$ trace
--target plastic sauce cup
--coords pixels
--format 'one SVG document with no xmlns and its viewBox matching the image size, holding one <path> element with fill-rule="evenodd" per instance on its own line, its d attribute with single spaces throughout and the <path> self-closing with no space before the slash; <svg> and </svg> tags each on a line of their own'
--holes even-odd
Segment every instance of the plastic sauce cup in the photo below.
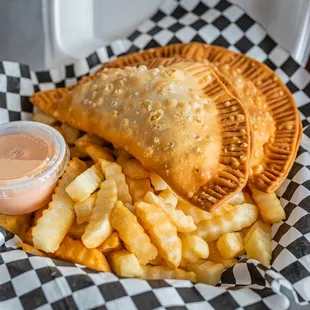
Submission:
<svg viewBox="0 0 310 310">
<path fill-rule="evenodd" d="M 50 126 L 41 123 L 29 121 L 18 121 L 0 125 L 0 212 L 7 214 L 20 214 L 32 212 L 46 205 L 51 199 L 57 181 L 65 170 L 68 164 L 70 156 L 68 147 L 61 134 L 56 130 Z"/>
</svg>

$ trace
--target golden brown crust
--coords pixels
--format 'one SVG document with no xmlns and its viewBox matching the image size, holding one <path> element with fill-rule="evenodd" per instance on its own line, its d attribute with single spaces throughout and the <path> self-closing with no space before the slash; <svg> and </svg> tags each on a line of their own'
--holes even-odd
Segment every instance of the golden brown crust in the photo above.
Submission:
<svg viewBox="0 0 310 310">
<path fill-rule="evenodd" d="M 262 162 L 263 171 L 254 174 L 249 178 L 249 182 L 259 189 L 266 192 L 271 192 L 276 190 L 287 176 L 296 156 L 301 137 L 300 132 L 301 126 L 298 111 L 293 98 L 290 92 L 273 71 L 263 64 L 244 55 L 233 52 L 218 46 L 212 46 L 199 43 L 191 43 L 187 44 L 175 44 L 164 47 L 156 48 L 121 57 L 103 66 L 104 67 L 120 67 L 144 62 L 147 60 L 160 57 L 180 57 L 191 60 L 202 61 L 208 60 L 217 66 L 228 64 L 235 71 L 244 79 L 253 82 L 266 103 L 268 112 L 271 114 L 275 124 L 275 131 L 273 135 L 264 146 L 264 158 Z M 235 96 L 239 98 L 237 90 L 233 91 L 233 87 L 222 77 L 222 81 L 225 85 Z"/>
<path fill-rule="evenodd" d="M 298 112 L 293 98 L 286 86 L 281 82 L 274 72 L 265 65 L 253 59 L 217 46 L 211 46 L 199 43 L 190 43 L 186 44 L 174 44 L 164 47 L 154 48 L 129 55 L 122 56 L 102 66 L 99 70 L 100 71 L 107 67 L 123 67 L 135 64 L 144 63 L 148 60 L 163 57 L 175 57 L 204 62 L 202 61 L 208 60 L 216 65 L 227 64 L 238 70 L 240 75 L 244 78 L 254 83 L 259 91 L 265 98 L 268 108 L 276 124 L 274 137 L 270 142 L 265 144 L 265 155 L 264 170 L 251 176 L 250 182 L 259 189 L 266 192 L 272 192 L 278 188 L 285 178 L 294 162 L 301 138 L 302 130 Z M 220 76 L 222 82 L 235 97 L 239 98 L 238 93 L 227 79 L 222 76 Z M 82 83 L 96 76 L 92 75 L 83 80 L 78 83 Z"/>
<path fill-rule="evenodd" d="M 133 138 L 128 137 L 123 139 L 118 126 L 111 121 L 108 125 L 103 123 L 104 116 L 108 108 L 104 107 L 103 111 L 97 111 L 96 94 L 101 87 L 98 81 L 102 75 L 89 85 L 84 85 L 71 92 L 61 89 L 56 92 L 45 92 L 37 94 L 30 100 L 44 112 L 63 122 L 68 122 L 74 126 L 91 133 L 96 134 L 115 144 L 120 143 L 120 147 L 127 146 L 121 143 L 126 140 L 129 152 L 139 159 L 145 167 L 153 169 L 164 178 L 179 195 L 191 200 L 197 205 L 207 210 L 219 204 L 244 187 L 248 176 L 249 150 L 249 124 L 243 105 L 228 92 L 217 76 L 208 66 L 193 62 L 186 62 L 173 65 L 174 60 L 170 62 L 171 66 L 163 71 L 176 70 L 176 81 L 180 72 L 186 71 L 200 88 L 191 93 L 191 84 L 191 79 L 182 82 L 181 93 L 189 86 L 190 98 L 178 103 L 172 110 L 177 115 L 184 110 L 182 105 L 186 105 L 193 115 L 189 114 L 185 117 L 190 123 L 195 121 L 196 125 L 192 125 L 186 130 L 186 122 L 171 131 L 178 130 L 172 134 L 180 148 L 172 150 L 158 150 L 152 145 L 154 153 L 149 159 L 143 153 L 148 145 L 149 147 L 154 139 L 152 131 L 148 131 L 148 135 L 144 137 L 139 136 L 143 126 L 136 115 L 133 119 L 128 113 L 125 118 L 129 124 L 129 128 L 133 130 Z M 218 156 L 216 164 L 211 164 L 217 153 L 213 153 L 207 146 L 215 139 L 219 139 Z M 158 140 L 167 142 L 167 137 L 172 136 L 169 130 L 161 133 L 157 131 L 156 136 Z M 196 137 L 197 141 L 185 141 L 183 132 L 185 130 Z M 161 61 L 148 64 L 149 68 L 168 64 L 166 58 Z M 169 109 L 165 112 L 163 119 L 171 124 L 175 122 L 169 119 Z M 105 105 L 110 105 L 112 99 L 105 97 L 104 101 Z M 124 103 L 129 98 L 124 87 Z M 208 120 L 207 115 L 216 111 L 215 116 Z M 69 93 L 61 100 L 57 99 L 65 92 Z M 170 172 L 165 173 L 166 164 L 170 165 Z M 87 99 L 87 107 L 79 102 Z M 139 91 L 140 93 L 148 84 L 143 84 Z M 95 85 L 97 91 L 88 93 Z M 134 127 L 130 125 L 132 121 L 136 122 Z M 146 113 L 144 123 L 149 118 Z M 138 131 L 134 129 L 136 125 L 140 127 Z M 208 136 L 208 123 L 211 131 Z M 197 183 L 196 179 L 201 180 L 201 184 Z M 187 149 L 189 145 L 194 151 Z M 195 182 L 199 187 L 194 188 Z M 94 99 L 90 105 L 90 98 Z M 157 155 L 159 160 L 154 161 Z M 83 93 L 81 99 L 79 92 Z M 73 104 L 74 99 L 78 104 Z M 127 83 L 131 83 L 130 77 Z M 139 94 L 136 101 L 139 102 Z M 216 130 L 213 136 L 212 130 Z M 193 185 L 194 191 L 190 191 Z"/>
</svg>

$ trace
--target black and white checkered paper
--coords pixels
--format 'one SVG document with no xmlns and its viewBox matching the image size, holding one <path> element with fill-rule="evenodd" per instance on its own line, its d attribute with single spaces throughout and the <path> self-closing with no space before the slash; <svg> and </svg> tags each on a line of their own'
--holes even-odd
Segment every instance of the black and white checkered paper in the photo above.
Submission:
<svg viewBox="0 0 310 310">
<path fill-rule="evenodd" d="M 267 269 L 256 261 L 243 258 L 234 266 L 224 272 L 220 284 L 215 287 L 187 281 L 171 280 L 150 281 L 121 278 L 109 273 L 98 273 L 82 266 L 42 257 L 31 256 L 16 247 L 18 238 L 0 227 L 0 309 L 126 309 L 196 309 L 310 309 L 310 125 L 310 74 L 290 57 L 266 32 L 266 31 L 240 8 L 224 0 L 180 0 L 165 0 L 155 15 L 144 23 L 131 35 L 126 39 L 117 40 L 110 45 L 99 49 L 88 57 L 70 65 L 44 72 L 32 72 L 28 66 L 4 61 L 0 63 L 0 123 L 18 120 L 30 120 L 32 115 L 32 106 L 28 100 L 33 92 L 72 85 L 85 75 L 97 70 L 101 64 L 121 55 L 152 47 L 178 42 L 199 41 L 223 46 L 232 50 L 241 52 L 266 64 L 276 72 L 292 92 L 300 112 L 303 125 L 303 139 L 294 166 L 278 192 L 287 215 L 287 221 L 273 226 L 272 235 L 273 260 L 271 269 Z"/>
</svg>

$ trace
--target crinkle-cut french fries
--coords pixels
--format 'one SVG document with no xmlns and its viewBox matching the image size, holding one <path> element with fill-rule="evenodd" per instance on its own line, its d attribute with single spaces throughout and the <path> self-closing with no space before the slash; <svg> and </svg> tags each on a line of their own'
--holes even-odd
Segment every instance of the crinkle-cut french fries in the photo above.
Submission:
<svg viewBox="0 0 310 310">
<path fill-rule="evenodd" d="M 80 136 L 80 132 L 79 129 L 75 128 L 68 124 L 63 124 L 65 123 L 61 124 L 61 128 L 63 132 L 63 134 L 65 141 L 69 144 L 74 144 L 79 137 Z"/>
<path fill-rule="evenodd" d="M 232 258 L 240 256 L 244 254 L 245 254 L 244 241 L 244 237 L 242 233 L 240 232 L 234 232 L 230 233 L 227 233 L 223 235 L 218 239 L 217 243 L 217 247 L 221 255 L 225 258 Z"/>
<path fill-rule="evenodd" d="M 208 261 L 212 261 L 212 262 L 221 264 L 223 265 L 225 269 L 232 267 L 233 265 L 237 263 L 237 259 L 233 258 L 225 259 L 220 253 L 217 247 L 216 241 L 214 242 L 212 242 L 208 243 L 209 248 L 209 252 Z"/>
<path fill-rule="evenodd" d="M 255 222 L 258 216 L 258 210 L 256 206 L 248 203 L 233 206 L 233 210 L 220 215 L 215 216 L 211 219 L 200 222 L 197 226 L 197 230 L 193 233 L 201 237 L 208 242 L 214 241 L 224 234 L 230 232 L 238 231 L 245 227 L 249 226 Z"/>
<path fill-rule="evenodd" d="M 81 224 L 85 222 L 89 222 L 90 220 L 93 208 L 94 208 L 97 197 L 97 192 L 94 192 L 93 194 L 86 199 L 80 202 L 77 202 L 74 204 L 74 208 L 76 216 L 76 220 L 78 224 Z"/>
<path fill-rule="evenodd" d="M 241 191 L 235 194 L 225 202 L 229 204 L 232 205 L 242 204 L 246 202 L 245 199 L 244 193 Z"/>
<path fill-rule="evenodd" d="M 266 266 L 270 265 L 272 255 L 271 240 L 271 225 L 263 222 L 264 221 L 257 221 L 251 228 L 244 240 L 245 242 L 245 248 L 248 258 L 256 259 L 257 260 Z"/>
<path fill-rule="evenodd" d="M 0 225 L 12 233 L 17 235 L 23 240 L 25 240 L 25 236 L 31 225 L 32 220 L 31 215 L 32 214 L 11 215 L 1 214 L 0 212 Z"/>
<path fill-rule="evenodd" d="M 162 198 L 165 202 L 170 204 L 175 208 L 176 208 L 178 201 L 177 197 L 173 191 L 172 191 L 170 187 L 167 187 L 167 188 L 159 193 L 158 196 Z"/>
<path fill-rule="evenodd" d="M 82 237 L 82 241 L 86 247 L 91 248 L 96 248 L 106 240 L 111 234 L 113 230 L 111 225 L 110 220 L 111 211 L 117 201 L 117 189 L 116 184 L 113 179 L 108 179 L 101 183 L 100 188 L 97 195 L 97 199 L 89 222 Z"/>
<path fill-rule="evenodd" d="M 129 192 L 129 190 L 128 186 L 126 182 L 125 176 L 122 172 L 122 167 L 116 163 L 115 162 L 111 162 L 100 158 L 99 162 L 106 178 L 107 179 L 112 179 L 115 181 L 117 188 L 117 193 L 118 199 L 122 201 L 123 203 L 127 203 L 132 204 L 132 198 Z"/>
<path fill-rule="evenodd" d="M 152 187 L 151 186 L 150 180 L 149 178 L 141 179 L 132 179 L 128 177 L 126 177 L 126 182 L 129 188 L 129 192 L 132 197 L 134 203 L 143 200 L 147 192 L 152 191 L 153 191 Z"/>
<path fill-rule="evenodd" d="M 48 208 L 48 204 L 39 209 L 34 212 L 33 226 L 34 224 L 35 226 L 38 220 L 42 215 L 44 210 L 46 210 Z"/>
<path fill-rule="evenodd" d="M 101 146 L 106 144 L 108 143 L 99 137 L 98 136 L 86 133 L 87 134 L 82 135 L 79 139 L 77 139 L 75 143 L 77 146 L 81 146 L 84 142 L 88 142 L 93 144 Z"/>
<path fill-rule="evenodd" d="M 123 204 L 121 201 L 118 201 L 112 210 L 110 220 L 113 228 L 118 231 L 119 236 L 124 243 L 126 248 L 131 252 L 135 254 L 141 264 L 146 264 L 157 256 L 158 252 L 157 248 L 152 243 L 149 237 L 145 232 L 143 227 L 138 223 L 136 216 L 131 213 Z"/>
<path fill-rule="evenodd" d="M 33 243 L 36 248 L 45 252 L 54 252 L 58 249 L 59 245 L 67 233 L 75 218 L 75 213 L 73 208 L 74 202 L 66 192 L 65 189 L 76 177 L 85 171 L 87 167 L 85 163 L 76 158 L 70 161 L 66 170 L 62 177 L 58 182 L 55 192 L 49 205 L 48 209 L 44 210 L 42 216 L 38 219 L 37 224 L 32 228 Z"/>
<path fill-rule="evenodd" d="M 49 125 L 52 125 L 56 123 L 57 121 L 57 120 L 50 116 L 43 113 L 35 113 L 33 116 L 33 121 L 39 122 L 42 123 Z"/>
<path fill-rule="evenodd" d="M 182 257 L 189 263 L 194 263 L 198 261 L 200 259 L 206 259 L 209 255 L 209 249 L 208 245 L 201 237 L 193 235 L 184 235 L 181 237 L 182 243 Z"/>
<path fill-rule="evenodd" d="M 245 227 L 240 230 L 240 232 L 244 235 L 242 236 L 246 237 L 252 226 L 253 225 L 246 227 Z"/>
<path fill-rule="evenodd" d="M 72 158 L 76 157 L 80 158 L 84 158 L 88 157 L 88 154 L 81 149 L 81 148 L 77 146 L 74 146 L 70 147 L 70 157 Z"/>
<path fill-rule="evenodd" d="M 119 250 L 121 250 L 123 246 L 120 238 L 117 232 L 115 231 L 108 237 L 109 238 L 96 248 L 102 252 L 103 253 L 107 253 Z"/>
<path fill-rule="evenodd" d="M 80 202 L 88 198 L 100 185 L 104 178 L 103 174 L 100 168 L 100 164 L 98 163 L 89 168 L 79 175 L 69 184 L 66 186 L 65 190 L 72 200 L 76 202 Z"/>
<path fill-rule="evenodd" d="M 106 147 L 97 145 L 89 142 L 80 142 L 78 145 L 84 152 L 88 154 L 88 155 L 94 162 L 98 162 L 100 158 L 101 159 L 104 159 L 111 162 L 114 162 L 115 160 L 110 149 Z"/>
<path fill-rule="evenodd" d="M 151 239 L 158 249 L 159 253 L 165 261 L 168 267 L 174 269 L 178 267 L 182 257 L 182 244 L 180 239 L 177 234 L 177 230 L 170 220 L 169 217 L 161 207 L 156 205 L 143 202 L 135 202 L 136 211 L 135 211 L 140 220 L 141 224 L 148 233 L 150 235 Z"/>
<path fill-rule="evenodd" d="M 215 285 L 220 281 L 221 277 L 222 274 L 224 270 L 224 266 L 222 264 L 211 262 L 213 261 L 207 261 L 202 259 L 192 264 L 188 264 L 185 269 L 185 270 L 194 272 L 196 274 L 196 278 L 197 282 L 199 282 L 211 285 Z"/>
<path fill-rule="evenodd" d="M 286 216 L 285 212 L 280 203 L 280 202 L 275 193 L 269 193 L 269 194 L 261 192 L 255 188 L 251 187 L 252 194 L 253 198 L 257 204 L 264 222 L 269 223 L 276 223 L 280 222 L 286 218 Z"/>
<path fill-rule="evenodd" d="M 120 158 L 120 157 L 128 159 L 132 157 L 125 149 L 121 148 L 119 149 L 114 149 L 113 152 L 114 156 L 118 158 Z"/>
<path fill-rule="evenodd" d="M 131 158 L 126 161 L 122 163 L 123 173 L 127 176 L 132 179 L 144 179 L 149 177 L 149 171 L 145 169 L 142 165 L 138 160 L 134 158 Z"/>
<path fill-rule="evenodd" d="M 27 232 L 23 241 L 26 241 L 24 242 L 30 245 L 33 245 L 33 238 L 32 233 L 34 226 L 32 226 Z"/>
<path fill-rule="evenodd" d="M 125 277 L 139 277 L 139 278 L 143 277 L 143 271 L 142 267 L 139 262 L 139 261 L 135 255 L 126 250 L 122 250 L 114 252 L 113 252 L 109 254 L 109 261 L 113 270 L 120 276 Z"/>
<path fill-rule="evenodd" d="M 149 176 L 151 180 L 152 185 L 156 191 L 161 191 L 166 189 L 167 187 L 168 189 L 168 184 L 156 173 L 152 171 L 150 171 L 149 174 Z"/>
<path fill-rule="evenodd" d="M 80 264 L 96 270 L 101 271 L 110 272 L 111 270 L 105 256 L 97 249 L 90 249 L 86 248 L 80 240 L 74 240 L 70 237 L 66 236 L 60 245 L 57 251 L 50 255 L 53 258 L 61 259 L 62 260 Z"/>
<path fill-rule="evenodd" d="M 179 268 L 175 269 L 172 269 L 166 266 L 159 266 L 145 265 L 147 266 L 142 266 L 143 272 L 143 278 L 148 280 L 167 279 L 190 280 L 188 281 L 196 282 L 196 277 L 195 273 L 190 271 L 188 272 L 184 270 Z"/>
<path fill-rule="evenodd" d="M 175 226 L 178 232 L 186 233 L 195 231 L 196 230 L 196 226 L 192 217 L 190 216 L 185 215 L 181 210 L 175 210 L 175 208 L 170 204 L 165 202 L 163 198 L 155 195 L 153 192 L 149 192 L 145 195 L 144 200 L 145 202 L 156 205 L 157 206 L 164 210 L 164 211 L 169 217 L 171 221 Z"/>
<path fill-rule="evenodd" d="M 165 262 L 163 258 L 158 254 L 154 259 L 149 262 L 149 264 L 154 265 L 165 265 Z"/>
<path fill-rule="evenodd" d="M 71 225 L 69 230 L 67 234 L 70 237 L 76 240 L 81 240 L 82 235 L 84 234 L 87 223 L 78 224 L 76 220 L 75 219 L 72 225 Z"/>
<path fill-rule="evenodd" d="M 46 256 L 44 252 L 36 249 L 36 248 L 31 245 L 30 245 L 26 243 L 21 242 L 17 244 L 19 245 L 18 246 L 24 251 L 30 254 L 37 256 L 44 256 L 42 257 Z"/>
<path fill-rule="evenodd" d="M 197 224 L 202 221 L 207 220 L 212 218 L 212 213 L 204 211 L 201 209 L 192 205 L 186 201 L 180 198 L 179 197 L 178 203 L 176 209 L 179 210 L 180 210 L 185 214 L 192 217 L 194 221 L 195 224 Z"/>
</svg>

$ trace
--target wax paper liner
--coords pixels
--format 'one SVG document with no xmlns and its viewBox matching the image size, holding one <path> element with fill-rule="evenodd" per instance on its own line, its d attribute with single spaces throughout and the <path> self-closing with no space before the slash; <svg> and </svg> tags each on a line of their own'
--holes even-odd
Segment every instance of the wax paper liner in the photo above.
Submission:
<svg viewBox="0 0 310 310">
<path fill-rule="evenodd" d="M 136 279 L 125 279 L 109 273 L 98 273 L 85 267 L 47 258 L 32 256 L 16 248 L 18 238 L 0 227 L 0 309 L 90 309 L 94 308 L 107 309 L 252 309 L 310 309 L 310 152 L 310 74 L 293 60 L 291 56 L 268 35 L 265 30 L 240 8 L 226 1 L 210 0 L 201 1 L 193 0 L 166 0 L 162 4 L 156 14 L 141 24 L 135 32 L 125 39 L 121 39 L 97 50 L 86 58 L 69 65 L 43 72 L 33 72 L 28 66 L 6 61 L 0 62 L 0 123 L 10 121 L 31 119 L 33 108 L 28 100 L 34 91 L 50 89 L 72 85 L 85 75 L 97 70 L 101 64 L 121 55 L 143 49 L 179 42 L 199 41 L 223 46 L 235 51 L 239 51 L 266 64 L 276 72 L 292 92 L 300 112 L 303 125 L 303 139 L 294 165 L 278 193 L 287 215 L 287 221 L 273 226 L 272 233 L 273 260 L 271 269 L 267 269 L 256 261 L 243 258 L 234 266 L 224 272 L 220 284 L 216 287 L 186 281 L 168 280 L 148 281 Z"/>
</svg>

